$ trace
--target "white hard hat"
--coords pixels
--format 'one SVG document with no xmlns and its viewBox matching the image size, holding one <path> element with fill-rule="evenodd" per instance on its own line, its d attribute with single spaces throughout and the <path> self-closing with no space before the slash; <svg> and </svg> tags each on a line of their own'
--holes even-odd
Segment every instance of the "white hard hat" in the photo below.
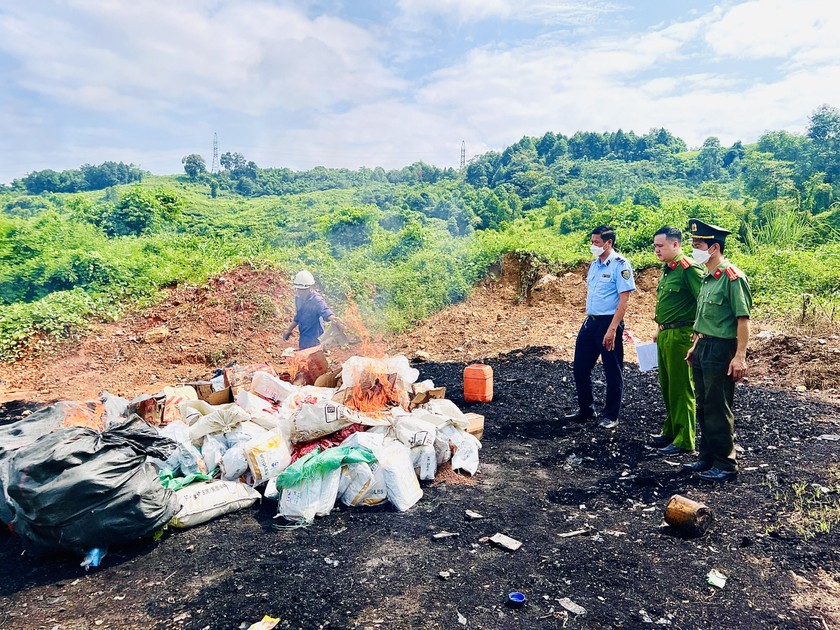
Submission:
<svg viewBox="0 0 840 630">
<path fill-rule="evenodd" d="M 293 287 L 297 289 L 305 289 L 310 287 L 315 284 L 315 280 L 313 276 L 310 272 L 306 270 L 302 270 L 295 275 L 293 282 Z"/>
</svg>

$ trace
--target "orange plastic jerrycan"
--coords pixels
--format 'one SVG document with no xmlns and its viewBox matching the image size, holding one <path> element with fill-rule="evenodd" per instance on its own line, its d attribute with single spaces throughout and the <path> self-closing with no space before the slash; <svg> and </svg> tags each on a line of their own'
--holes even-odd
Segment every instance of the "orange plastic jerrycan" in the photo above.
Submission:
<svg viewBox="0 0 840 630">
<path fill-rule="evenodd" d="M 464 371 L 464 400 L 467 402 L 490 402 L 493 397 L 493 373 L 492 369 L 489 365 L 481 364 L 474 364 L 466 367 Z"/>
</svg>

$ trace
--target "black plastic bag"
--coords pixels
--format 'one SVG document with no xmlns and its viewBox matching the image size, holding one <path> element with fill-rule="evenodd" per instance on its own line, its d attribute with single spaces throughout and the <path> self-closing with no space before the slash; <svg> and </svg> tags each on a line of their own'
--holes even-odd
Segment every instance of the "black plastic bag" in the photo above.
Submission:
<svg viewBox="0 0 840 630">
<path fill-rule="evenodd" d="M 40 437 L 63 427 L 103 425 L 98 428 L 107 428 L 113 425 L 126 422 L 124 417 L 129 401 L 104 391 L 100 395 L 99 402 L 59 401 L 39 409 L 27 417 L 10 424 L 0 426 L 0 521 L 8 525 L 13 521 L 14 513 L 6 495 L 9 461 L 16 451 L 25 446 L 32 443 Z"/>
<path fill-rule="evenodd" d="M 6 489 L 8 481 L 8 464 L 13 455 L 21 448 L 36 441 L 40 437 L 61 428 L 66 416 L 66 407 L 75 403 L 61 401 L 40 409 L 28 417 L 10 424 L 0 426 L 0 521 L 6 524 L 11 523 L 14 515 L 13 510 L 6 497 Z"/>
<path fill-rule="evenodd" d="M 148 455 L 164 460 L 176 446 L 175 442 L 161 436 L 136 415 L 104 432 L 78 427 L 59 429 L 18 450 L 9 461 L 7 493 L 15 515 L 11 527 L 20 537 L 26 549 L 37 554 L 63 549 L 84 553 L 94 547 L 105 547 L 149 535 L 169 521 L 178 508 L 177 495 L 161 486 L 156 468 L 145 461 Z"/>
</svg>

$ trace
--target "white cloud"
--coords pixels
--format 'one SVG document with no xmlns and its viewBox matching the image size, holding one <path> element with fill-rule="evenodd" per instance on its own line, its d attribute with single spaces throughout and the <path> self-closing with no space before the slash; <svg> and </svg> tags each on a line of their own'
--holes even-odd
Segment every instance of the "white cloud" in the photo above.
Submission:
<svg viewBox="0 0 840 630">
<path fill-rule="evenodd" d="M 210 8 L 199 2 L 175 3 L 153 0 L 135 4 L 105 0 L 76 2 L 69 12 L 55 12 L 45 3 L 21 5 L 0 21 L 0 47 L 16 58 L 22 69 L 13 79 L 29 90 L 44 94 L 70 106 L 114 111 L 143 117 L 208 105 L 255 116 L 274 109 L 322 110 L 339 102 L 353 102 L 384 95 L 404 84 L 378 62 L 380 43 L 357 25 L 331 17 L 310 18 L 297 10 L 254 1 L 221 4 Z"/>
<path fill-rule="evenodd" d="M 833 0 L 753 0 L 736 5 L 721 14 L 721 18 L 711 25 L 706 35 L 706 41 L 716 54 L 744 58 L 786 58 L 798 51 L 830 48 L 835 55 L 838 51 L 837 34 L 840 27 L 840 6 Z"/>
<path fill-rule="evenodd" d="M 453 19 L 462 23 L 479 21 L 490 18 L 524 22 L 562 23 L 573 24 L 586 23 L 594 17 L 614 9 L 613 3 L 593 0 L 437 0 L 399 0 L 398 4 L 403 13 L 410 18 L 426 16 L 439 16 Z"/>
<path fill-rule="evenodd" d="M 316 127 L 290 130 L 278 130 L 268 133 L 255 154 L 260 156 L 257 162 L 269 164 L 294 163 L 305 169 L 319 165 L 353 168 L 363 165 L 370 167 L 398 168 L 422 160 L 442 167 L 458 165 L 461 141 L 465 139 L 471 155 L 490 148 L 474 135 L 467 124 L 417 104 L 395 100 L 389 100 L 361 106 L 345 113 L 320 118 Z"/>
<path fill-rule="evenodd" d="M 0 62 L 5 80 L 0 106 L 0 182 L 39 168 L 66 168 L 109 160 L 133 161 L 155 172 L 179 172 L 181 156 L 197 151 L 207 156 L 213 132 L 218 131 L 223 150 L 239 151 L 262 166 L 383 166 L 394 169 L 418 160 L 456 167 L 463 139 L 469 156 L 506 146 L 525 135 L 632 129 L 641 134 L 663 125 L 695 147 L 712 134 L 726 144 L 738 139 L 751 142 L 767 129 L 803 130 L 809 113 L 822 103 L 840 105 L 839 5 L 820 0 L 729 2 L 686 18 L 630 32 L 629 23 L 614 21 L 605 29 L 567 28 L 617 8 L 600 2 L 401 0 L 399 18 L 388 23 L 366 14 L 354 22 L 318 12 L 323 3 L 213 0 L 149 1 L 132 4 L 120 0 L 46 1 L 35 3 L 7 3 L 0 11 Z M 459 37 L 440 32 L 440 24 L 457 22 Z M 505 37 L 505 24 L 518 27 L 518 40 Z M 491 18 L 503 25 L 485 28 Z M 525 32 L 543 35 L 522 39 Z"/>
<path fill-rule="evenodd" d="M 761 78 L 741 71 L 738 63 L 704 72 L 704 59 L 697 57 L 704 38 L 730 15 L 717 8 L 699 17 L 626 38 L 589 39 L 584 46 L 545 42 L 501 50 L 486 48 L 472 51 L 460 64 L 434 73 L 419 95 L 420 102 L 468 123 L 491 147 L 509 144 L 526 134 L 536 135 L 551 130 L 569 134 L 579 130 L 635 129 L 639 134 L 663 125 L 695 147 L 712 134 L 720 137 L 723 142 L 754 141 L 767 129 L 800 128 L 809 113 L 822 102 L 840 103 L 840 84 L 835 77 L 840 71 L 840 58 L 831 60 L 831 65 L 780 69 Z M 811 50 L 812 58 L 820 58 L 816 50 Z M 834 41 L 822 45 L 831 50 Z"/>
</svg>

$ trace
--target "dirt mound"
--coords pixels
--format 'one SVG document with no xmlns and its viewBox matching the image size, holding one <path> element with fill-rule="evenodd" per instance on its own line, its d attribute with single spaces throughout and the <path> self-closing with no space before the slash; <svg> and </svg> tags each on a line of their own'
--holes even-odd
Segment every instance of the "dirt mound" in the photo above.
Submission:
<svg viewBox="0 0 840 630">
<path fill-rule="evenodd" d="M 814 391 L 830 399 L 836 400 L 840 399 L 840 392 L 838 388 L 840 355 L 840 335 L 832 334 L 822 337 L 801 334 L 797 335 L 778 331 L 766 326 L 751 340 L 749 356 L 751 361 L 751 369 L 755 365 L 752 378 L 754 382 L 774 383 L 778 386 Z"/>
<path fill-rule="evenodd" d="M 279 335 L 293 317 L 293 294 L 288 277 L 275 270 L 242 266 L 213 279 L 204 286 L 188 286 L 169 290 L 165 299 L 152 308 L 130 314 L 117 323 L 98 323 L 80 342 L 64 344 L 53 356 L 29 358 L 14 364 L 1 366 L 6 391 L 0 389 L 0 401 L 16 398 L 35 400 L 95 398 L 101 390 L 131 398 L 140 393 L 155 393 L 164 386 L 200 379 L 209 375 L 212 369 L 233 360 L 243 363 L 270 361 L 278 358 L 285 345 Z M 146 332 L 165 326 L 169 335 L 162 341 L 153 344 L 146 341 Z"/>
<path fill-rule="evenodd" d="M 514 257 L 507 257 L 499 266 L 494 281 L 486 281 L 464 301 L 432 316 L 407 333 L 391 340 L 391 350 L 412 357 L 420 350 L 436 361 L 476 361 L 498 356 L 516 349 L 547 346 L 547 357 L 572 361 L 575 339 L 585 313 L 586 283 L 586 264 L 558 275 L 531 268 Z M 817 337 L 801 332 L 779 332 L 777 324 L 754 319 L 748 353 L 749 377 L 746 382 L 792 389 L 803 388 L 826 400 L 840 402 L 840 387 L 837 365 L 840 360 L 840 335 L 833 334 Z M 659 266 L 636 271 L 637 290 L 632 294 L 625 319 L 627 331 L 642 341 L 652 340 L 657 328 L 653 316 L 660 273 Z M 633 343 L 625 343 L 626 361 L 636 361 Z"/>
<path fill-rule="evenodd" d="M 391 340 L 391 350 L 414 356 L 418 350 L 428 353 L 436 361 L 468 361 L 493 357 L 521 348 L 549 346 L 551 357 L 568 360 L 573 358 L 575 338 L 585 315 L 586 283 L 586 264 L 557 276 L 531 268 L 514 257 L 508 255 L 501 264 L 498 281 L 484 282 L 462 303 L 454 305 L 428 318 L 406 334 Z M 627 329 L 643 340 L 651 340 L 657 327 L 652 319 L 659 269 L 645 269 L 637 273 L 637 289 L 632 296 L 625 321 Z M 628 360 L 634 360 L 634 353 L 629 343 L 627 354 Z M 654 290 L 642 288 L 652 286 Z"/>
<path fill-rule="evenodd" d="M 128 397 L 160 391 L 163 386 L 207 377 L 212 370 L 234 359 L 240 363 L 277 362 L 286 344 L 279 336 L 293 316 L 293 294 L 288 277 L 275 270 L 241 266 L 199 287 L 191 286 L 168 290 L 166 298 L 154 307 L 130 314 L 119 322 L 97 324 L 80 341 L 65 344 L 51 357 L 32 357 L 14 364 L 0 364 L 0 400 L 44 401 L 67 398 L 79 400 L 95 398 L 101 390 Z M 547 346 L 549 358 L 572 361 L 575 338 L 584 316 L 586 264 L 555 277 L 511 255 L 495 266 L 467 299 L 424 320 L 410 332 L 385 338 L 386 352 L 414 357 L 420 350 L 435 361 L 480 361 L 522 348 Z M 830 400 L 840 401 L 835 367 L 840 357 L 840 335 L 817 338 L 780 332 L 755 320 L 748 354 L 750 381 L 794 389 L 803 386 Z M 651 340 L 656 330 L 653 315 L 659 270 L 657 266 L 636 272 L 637 290 L 632 295 L 625 320 L 627 329 L 643 341 Z M 170 331 L 168 337 L 160 343 L 146 343 L 145 333 L 163 325 Z M 626 359 L 636 361 L 632 343 L 625 343 Z M 336 351 L 331 359 L 340 361 L 353 352 Z"/>
</svg>

